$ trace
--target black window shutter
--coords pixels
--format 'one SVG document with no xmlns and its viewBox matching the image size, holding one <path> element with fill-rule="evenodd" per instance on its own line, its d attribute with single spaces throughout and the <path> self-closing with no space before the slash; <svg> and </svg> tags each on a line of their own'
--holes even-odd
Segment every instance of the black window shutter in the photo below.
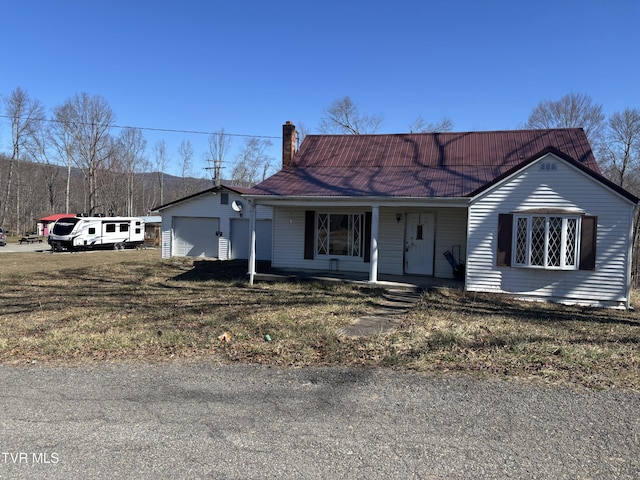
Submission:
<svg viewBox="0 0 640 480">
<path fill-rule="evenodd" d="M 497 264 L 499 266 L 510 266 L 511 264 L 513 220 L 513 214 L 499 214 L 498 225 L 498 241 Z"/>
<path fill-rule="evenodd" d="M 580 259 L 579 270 L 595 270 L 596 260 L 597 227 L 597 221 L 598 217 L 592 216 L 583 216 L 581 224 L 580 253 Z"/>
<path fill-rule="evenodd" d="M 371 255 L 371 232 L 372 212 L 365 212 L 364 237 L 364 243 L 363 254 L 365 263 L 369 263 Z"/>
<path fill-rule="evenodd" d="M 311 211 L 307 210 L 305 213 L 305 220 L 304 243 L 304 259 L 314 259 L 315 233 L 315 211 Z"/>
</svg>

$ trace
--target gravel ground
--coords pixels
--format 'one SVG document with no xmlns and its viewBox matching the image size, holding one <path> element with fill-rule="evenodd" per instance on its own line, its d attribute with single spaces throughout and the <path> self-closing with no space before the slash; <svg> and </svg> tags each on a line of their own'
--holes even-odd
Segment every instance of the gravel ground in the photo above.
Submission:
<svg viewBox="0 0 640 480">
<path fill-rule="evenodd" d="M 1 367 L 0 478 L 50 479 L 111 478 L 214 478 L 226 479 L 299 478 L 399 479 L 416 478 L 640 478 L 640 394 L 576 390 L 450 377 L 433 377 L 368 369 L 285 369 L 246 365 L 195 364 L 117 365 L 87 368 Z"/>
<path fill-rule="evenodd" d="M 8 243 L 4 246 L 0 246 L 0 253 L 8 253 L 31 252 L 50 252 L 51 250 L 50 246 L 45 242 L 41 243 L 27 243 L 23 244 L 15 243 Z"/>
</svg>

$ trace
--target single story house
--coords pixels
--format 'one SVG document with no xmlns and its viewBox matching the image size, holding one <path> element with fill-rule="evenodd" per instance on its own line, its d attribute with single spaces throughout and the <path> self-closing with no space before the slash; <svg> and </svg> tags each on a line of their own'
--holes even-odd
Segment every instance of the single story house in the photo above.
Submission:
<svg viewBox="0 0 640 480">
<path fill-rule="evenodd" d="M 53 225 L 58 219 L 71 216 L 66 212 L 65 214 L 54 214 L 38 219 L 37 224 L 36 233 L 41 236 L 48 236 L 49 232 Z"/>
<path fill-rule="evenodd" d="M 250 233 L 250 219 L 246 207 L 246 201 L 241 195 L 248 189 L 240 187 L 220 185 L 154 208 L 161 215 L 161 258 L 182 257 L 204 257 L 225 260 L 249 258 Z M 255 229 L 257 239 L 256 260 L 271 260 L 271 224 L 272 208 L 267 206 L 261 206 L 256 213 Z"/>
<path fill-rule="evenodd" d="M 283 127 L 283 166 L 279 172 L 242 194 L 253 207 L 273 207 L 273 267 L 307 270 L 335 270 L 368 273 L 370 283 L 378 282 L 378 274 L 430 276 L 449 279 L 461 273 L 466 291 L 504 293 L 527 299 L 613 307 L 629 307 L 633 224 L 639 199 L 602 176 L 583 129 L 565 129 L 378 135 L 308 135 L 295 152 L 295 126 L 288 122 Z M 255 272 L 255 256 L 249 258 L 251 281 Z"/>
</svg>

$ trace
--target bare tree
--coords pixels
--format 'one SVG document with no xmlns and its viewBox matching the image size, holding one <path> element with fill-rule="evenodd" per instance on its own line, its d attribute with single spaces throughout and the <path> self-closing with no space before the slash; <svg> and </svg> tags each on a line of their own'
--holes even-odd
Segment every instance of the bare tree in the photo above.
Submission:
<svg viewBox="0 0 640 480">
<path fill-rule="evenodd" d="M 71 179 L 72 171 L 73 157 L 75 146 L 75 136 L 73 132 L 73 128 L 71 108 L 71 104 L 68 102 L 65 104 L 54 108 L 53 113 L 53 120 L 51 124 L 50 134 L 50 138 L 56 151 L 61 164 L 66 165 L 65 204 L 65 213 L 70 213 Z"/>
<path fill-rule="evenodd" d="M 601 142 L 605 117 L 602 111 L 602 106 L 594 103 L 589 95 L 576 93 L 569 93 L 557 101 L 544 100 L 538 104 L 530 114 L 524 127 L 538 129 L 565 128 L 583 128 L 593 147 L 598 147 Z"/>
<path fill-rule="evenodd" d="M 76 164 L 83 172 L 87 181 L 87 188 L 89 213 L 93 215 L 98 207 L 99 191 L 100 186 L 99 177 L 101 172 L 107 167 L 109 159 L 113 152 L 114 143 L 110 134 L 115 118 L 114 114 L 104 99 L 97 95 L 92 96 L 83 92 L 68 100 L 59 111 L 65 116 L 61 120 L 61 125 L 68 130 L 73 140 L 73 157 Z"/>
<path fill-rule="evenodd" d="M 640 189 L 640 109 L 626 109 L 622 112 L 616 112 L 608 119 L 604 145 L 600 154 L 602 161 L 604 173 L 615 183 L 638 194 Z"/>
<path fill-rule="evenodd" d="M 302 122 L 296 122 L 296 141 L 297 143 L 295 147 L 296 151 L 299 147 L 305 138 L 310 132 L 309 128 Z"/>
<path fill-rule="evenodd" d="M 452 131 L 453 127 L 453 121 L 448 117 L 444 117 L 437 122 L 432 122 L 426 123 L 422 116 L 418 116 L 414 122 L 409 125 L 409 129 L 410 133 L 433 133 L 448 132 Z"/>
<path fill-rule="evenodd" d="M 33 130 L 32 136 L 33 142 L 28 146 L 29 153 L 34 162 L 41 166 L 43 176 L 46 187 L 48 205 L 46 210 L 51 213 L 55 210 L 58 189 L 60 170 L 55 161 L 55 149 L 51 149 L 52 141 L 51 125 L 44 122 L 40 122 L 39 128 Z"/>
<path fill-rule="evenodd" d="M 356 135 L 363 134 L 376 133 L 382 125 L 383 120 L 382 116 L 376 115 L 367 115 L 360 113 L 356 104 L 347 96 L 343 97 L 343 98 L 336 100 L 328 107 L 324 111 L 321 117 L 319 130 L 323 133 L 328 134 L 336 133 L 341 134 L 351 134 Z"/>
<path fill-rule="evenodd" d="M 211 134 L 208 139 L 209 145 L 209 158 L 207 158 L 208 168 L 212 173 L 212 178 L 217 186 L 221 185 L 223 163 L 229 149 L 231 141 L 231 137 L 225 134 L 224 127 L 219 132 Z"/>
<path fill-rule="evenodd" d="M 126 179 L 126 211 L 128 216 L 132 216 L 134 211 L 134 197 L 136 173 L 140 172 L 140 168 L 144 163 L 144 154 L 146 147 L 146 142 L 140 129 L 136 128 L 125 128 L 121 133 L 118 139 L 118 146 L 117 151 Z"/>
<path fill-rule="evenodd" d="M 236 162 L 232 171 L 232 182 L 237 185 L 252 185 L 267 178 L 272 168 L 272 158 L 268 155 L 267 151 L 272 145 L 271 140 L 252 137 L 245 139 L 244 145 L 236 158 Z"/>
<path fill-rule="evenodd" d="M 11 94 L 4 102 L 6 115 L 9 119 L 11 124 L 11 132 L 12 152 L 9 165 L 0 211 L 0 226 L 4 223 L 9 205 L 15 165 L 27 148 L 27 145 L 32 141 L 34 133 L 38 130 L 44 119 L 44 106 L 37 100 L 31 99 L 25 91 L 18 87 Z"/>
<path fill-rule="evenodd" d="M 100 190 L 101 208 L 108 216 L 124 215 L 127 204 L 127 189 L 128 185 L 126 168 L 122 156 L 117 153 L 118 146 L 114 144 L 114 152 L 104 165 L 100 173 Z"/>
<path fill-rule="evenodd" d="M 165 182 L 164 176 L 167 168 L 168 162 L 166 143 L 163 139 L 156 142 L 153 148 L 154 152 L 155 161 L 155 165 L 157 170 L 160 192 L 160 205 L 164 205 L 164 198 Z"/>
<path fill-rule="evenodd" d="M 182 183 L 183 195 L 187 196 L 190 192 L 189 189 L 189 185 L 187 181 L 187 177 L 191 176 L 192 163 L 194 152 L 192 144 L 189 140 L 183 140 L 180 144 L 178 148 L 178 153 L 180 160 L 181 175 Z"/>
</svg>

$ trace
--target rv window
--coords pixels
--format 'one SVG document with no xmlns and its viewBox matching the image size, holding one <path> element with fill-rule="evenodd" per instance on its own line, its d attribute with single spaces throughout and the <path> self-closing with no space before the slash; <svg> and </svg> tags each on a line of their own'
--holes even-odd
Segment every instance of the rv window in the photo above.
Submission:
<svg viewBox="0 0 640 480">
<path fill-rule="evenodd" d="M 53 233 L 57 235 L 67 235 L 71 233 L 76 224 L 80 220 L 77 218 L 62 218 L 57 221 L 54 225 L 53 229 Z"/>
<path fill-rule="evenodd" d="M 140 228 L 136 228 L 135 231 L 136 234 L 140 234 L 141 230 Z"/>
<path fill-rule="evenodd" d="M 123 224 L 120 224 L 120 232 L 128 232 L 129 229 L 129 225 L 125 223 L 121 223 Z"/>
<path fill-rule="evenodd" d="M 141 222 L 140 221 L 136 221 L 136 226 L 140 226 L 141 224 Z"/>
<path fill-rule="evenodd" d="M 112 233 L 116 232 L 116 225 L 114 224 L 106 224 L 106 225 L 105 231 L 108 233 Z"/>
<path fill-rule="evenodd" d="M 91 227 L 88 229 L 88 233 L 91 235 L 95 234 L 96 232 L 96 231 L 95 227 Z"/>
</svg>

